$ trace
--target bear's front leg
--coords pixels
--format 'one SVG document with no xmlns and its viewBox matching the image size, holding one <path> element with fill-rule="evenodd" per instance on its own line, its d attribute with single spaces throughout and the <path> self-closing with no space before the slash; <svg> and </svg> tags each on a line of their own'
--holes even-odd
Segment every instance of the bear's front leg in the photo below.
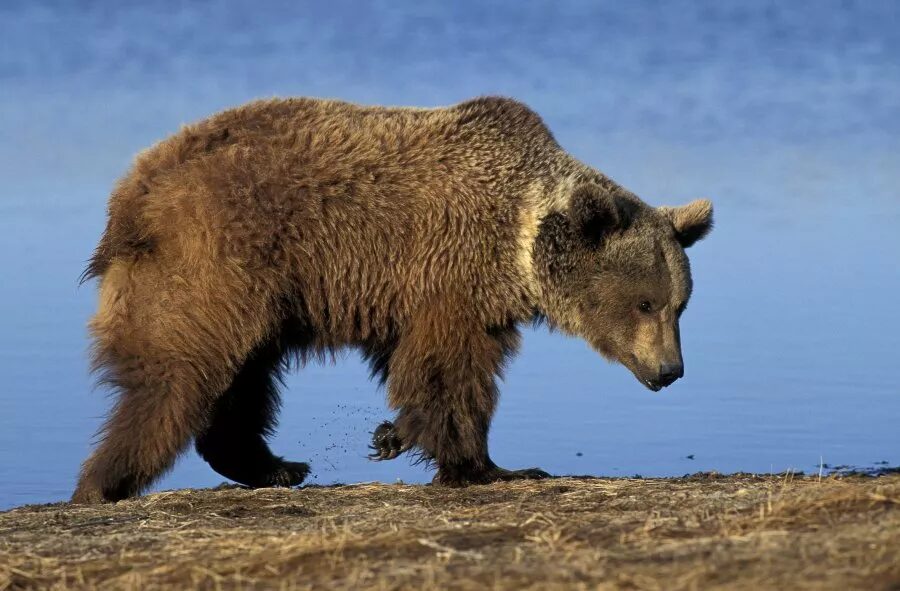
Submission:
<svg viewBox="0 0 900 591">
<path fill-rule="evenodd" d="M 520 336 L 514 326 L 484 328 L 476 326 L 466 318 L 447 314 L 448 306 L 437 312 L 420 315 L 409 331 L 400 340 L 390 359 L 388 377 L 388 394 L 391 407 L 399 410 L 393 429 L 391 446 L 402 450 L 416 448 L 424 458 L 434 462 L 438 468 L 433 483 L 451 486 L 461 486 L 522 478 L 544 478 L 549 474 L 537 469 L 514 471 L 500 469 L 490 458 L 487 447 L 488 432 L 498 397 L 496 377 L 504 361 L 516 348 Z"/>
</svg>

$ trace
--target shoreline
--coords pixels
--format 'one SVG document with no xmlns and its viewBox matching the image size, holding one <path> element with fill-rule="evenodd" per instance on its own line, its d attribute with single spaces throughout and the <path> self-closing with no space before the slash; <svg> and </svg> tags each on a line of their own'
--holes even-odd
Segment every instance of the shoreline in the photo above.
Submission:
<svg viewBox="0 0 900 591">
<path fill-rule="evenodd" d="M 900 473 L 877 476 L 803 476 L 789 473 L 775 476 L 699 474 L 678 478 L 608 478 L 572 477 L 496 484 L 457 489 L 420 485 L 370 483 L 293 489 L 247 489 L 235 486 L 167 491 L 109 505 L 81 506 L 63 503 L 24 506 L 0 513 L 0 590 L 38 588 L 273 588 L 394 589 L 573 588 L 674 589 L 705 588 L 888 589 L 900 585 Z"/>
</svg>

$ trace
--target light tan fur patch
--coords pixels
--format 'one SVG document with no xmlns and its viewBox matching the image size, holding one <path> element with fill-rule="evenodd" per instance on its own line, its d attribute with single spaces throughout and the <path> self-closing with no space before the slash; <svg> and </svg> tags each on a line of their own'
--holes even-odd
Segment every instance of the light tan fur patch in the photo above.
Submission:
<svg viewBox="0 0 900 591">
<path fill-rule="evenodd" d="M 534 181 L 527 190 L 523 200 L 524 204 L 520 216 L 519 224 L 517 264 L 523 280 L 523 284 L 530 300 L 534 304 L 541 300 L 540 286 L 534 271 L 533 258 L 534 244 L 538 234 L 540 224 L 546 215 L 554 211 L 561 211 L 567 207 L 575 182 L 574 178 L 568 177 L 551 187 L 540 181 Z"/>
</svg>

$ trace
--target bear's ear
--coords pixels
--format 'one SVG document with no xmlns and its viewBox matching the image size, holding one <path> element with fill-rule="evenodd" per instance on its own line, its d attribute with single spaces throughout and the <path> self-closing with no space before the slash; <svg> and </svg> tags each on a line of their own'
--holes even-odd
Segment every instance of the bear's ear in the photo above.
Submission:
<svg viewBox="0 0 900 591">
<path fill-rule="evenodd" d="M 675 231 L 675 237 L 683 248 L 687 248 L 706 236 L 711 230 L 713 226 L 713 205 L 709 199 L 698 199 L 680 207 L 663 206 L 658 208 L 659 212 L 670 221 Z"/>
<path fill-rule="evenodd" d="M 581 184 L 574 189 L 569 206 L 568 214 L 576 231 L 591 244 L 597 244 L 611 231 L 628 227 L 628 215 L 627 208 L 620 204 L 616 198 L 596 185 L 588 184 Z"/>
</svg>

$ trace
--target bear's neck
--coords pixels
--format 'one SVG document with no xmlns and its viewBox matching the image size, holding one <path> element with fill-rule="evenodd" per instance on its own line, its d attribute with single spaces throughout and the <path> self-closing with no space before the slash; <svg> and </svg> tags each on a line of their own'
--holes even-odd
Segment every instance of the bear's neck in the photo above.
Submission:
<svg viewBox="0 0 900 591">
<path fill-rule="evenodd" d="M 543 219 L 549 214 L 555 212 L 565 212 L 568 208 L 572 193 L 576 185 L 587 182 L 599 184 L 613 188 L 616 184 L 594 169 L 565 154 L 562 158 L 552 163 L 545 175 L 537 178 L 528 185 L 522 196 L 522 205 L 519 216 L 518 247 L 517 266 L 522 288 L 529 305 L 538 315 L 549 316 L 547 306 L 550 303 L 535 270 L 534 247 Z"/>
</svg>

